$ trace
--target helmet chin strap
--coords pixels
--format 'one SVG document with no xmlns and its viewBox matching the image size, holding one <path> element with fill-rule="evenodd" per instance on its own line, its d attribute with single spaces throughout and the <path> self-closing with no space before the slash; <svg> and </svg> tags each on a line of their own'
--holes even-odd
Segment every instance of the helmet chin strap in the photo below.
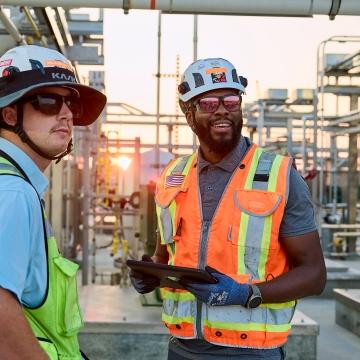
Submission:
<svg viewBox="0 0 360 360">
<path fill-rule="evenodd" d="M 25 143 L 33 150 L 42 157 L 43 157 L 49 160 L 56 160 L 56 164 L 65 156 L 70 153 L 73 149 L 72 137 L 69 142 L 66 150 L 60 154 L 56 156 L 51 156 L 42 151 L 29 137 L 26 133 L 23 128 L 23 105 L 18 103 L 17 110 L 17 121 L 16 125 L 12 127 L 8 127 L 8 129 L 13 131 L 20 137 L 21 141 Z"/>
</svg>

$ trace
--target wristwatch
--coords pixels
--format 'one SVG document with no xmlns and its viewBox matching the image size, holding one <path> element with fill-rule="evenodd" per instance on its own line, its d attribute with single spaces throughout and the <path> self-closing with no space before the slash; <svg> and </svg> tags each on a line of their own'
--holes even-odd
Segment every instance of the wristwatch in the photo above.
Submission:
<svg viewBox="0 0 360 360">
<path fill-rule="evenodd" d="M 262 302 L 262 298 L 260 290 L 256 285 L 252 284 L 251 283 L 250 288 L 251 293 L 245 305 L 246 308 L 250 309 L 257 308 Z"/>
</svg>

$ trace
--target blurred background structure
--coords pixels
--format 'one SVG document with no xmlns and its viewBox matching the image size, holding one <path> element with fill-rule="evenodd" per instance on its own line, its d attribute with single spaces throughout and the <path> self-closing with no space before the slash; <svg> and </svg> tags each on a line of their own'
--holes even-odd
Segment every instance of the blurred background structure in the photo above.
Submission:
<svg viewBox="0 0 360 360">
<path fill-rule="evenodd" d="M 16 45 L 37 44 L 57 49 L 71 60 L 80 80 L 106 93 L 109 99 L 106 109 L 95 126 L 74 130 L 75 151 L 63 161 L 47 170 L 50 186 L 46 201 L 49 216 L 63 254 L 81 265 L 79 285 L 86 324 L 81 340 L 90 357 L 96 359 L 165 359 L 167 335 L 160 322 L 161 296 L 159 292 L 140 297 L 129 287 L 127 259 L 153 252 L 156 238 L 156 222 L 153 196 L 157 177 L 172 158 L 195 151 L 197 143 L 177 105 L 176 89 L 185 66 L 194 59 L 211 56 L 228 57 L 249 81 L 248 93 L 244 99 L 244 134 L 266 149 L 293 156 L 298 169 L 308 183 L 314 201 L 323 250 L 327 259 L 328 279 L 326 290 L 321 298 L 301 301 L 294 320 L 294 329 L 288 345 L 288 359 L 357 359 L 360 349 L 360 204 L 358 135 L 360 131 L 360 1 L 346 0 L 286 1 L 238 1 L 202 1 L 86 0 L 7 0 L 0 4 L 0 53 Z"/>
</svg>

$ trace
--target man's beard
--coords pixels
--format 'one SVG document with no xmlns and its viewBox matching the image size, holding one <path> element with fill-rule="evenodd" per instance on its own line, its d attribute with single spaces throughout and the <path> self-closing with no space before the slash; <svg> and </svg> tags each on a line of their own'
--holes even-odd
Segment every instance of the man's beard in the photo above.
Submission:
<svg viewBox="0 0 360 360">
<path fill-rule="evenodd" d="M 194 122 L 192 128 L 194 132 L 204 144 L 208 147 L 210 151 L 223 155 L 225 155 L 235 148 L 239 141 L 241 135 L 242 125 L 242 117 L 236 125 L 232 120 L 232 135 L 230 139 L 214 139 L 211 134 L 211 121 L 204 126 L 195 121 Z"/>
</svg>

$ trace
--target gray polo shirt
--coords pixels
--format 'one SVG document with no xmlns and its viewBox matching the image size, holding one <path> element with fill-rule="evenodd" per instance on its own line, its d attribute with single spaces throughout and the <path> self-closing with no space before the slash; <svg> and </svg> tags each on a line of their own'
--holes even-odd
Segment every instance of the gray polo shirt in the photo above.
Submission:
<svg viewBox="0 0 360 360">
<path fill-rule="evenodd" d="M 208 226 L 212 218 L 226 186 L 233 172 L 240 163 L 252 143 L 248 138 L 242 137 L 237 146 L 226 157 L 216 164 L 211 164 L 203 158 L 200 150 L 197 168 L 199 175 L 200 190 L 203 216 L 203 236 L 207 236 Z M 302 235 L 317 229 L 315 222 L 314 209 L 309 190 L 306 183 L 298 172 L 293 168 L 291 168 L 290 175 L 289 194 L 288 199 L 280 229 L 280 235 L 285 236 L 295 236 Z M 188 340 L 171 337 L 169 343 L 169 349 L 183 358 L 203 360 L 215 359 L 213 360 L 238 359 L 240 356 L 248 359 L 252 358 L 268 360 L 281 358 L 282 349 L 253 349 L 229 347 L 214 345 L 203 340 L 199 339 L 192 339 Z"/>
</svg>

